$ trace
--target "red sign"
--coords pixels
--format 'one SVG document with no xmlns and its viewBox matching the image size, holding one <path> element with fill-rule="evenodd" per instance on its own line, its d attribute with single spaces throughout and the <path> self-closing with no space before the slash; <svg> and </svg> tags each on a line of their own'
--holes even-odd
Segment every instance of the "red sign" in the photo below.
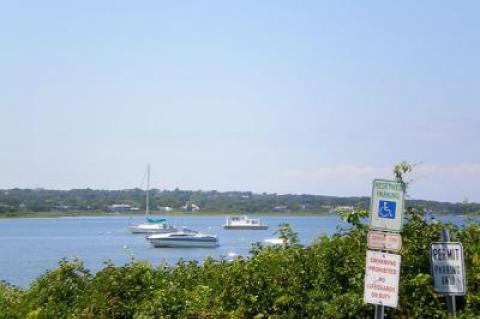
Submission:
<svg viewBox="0 0 480 319">
<path fill-rule="evenodd" d="M 398 233 L 389 232 L 373 231 L 369 231 L 367 238 L 367 244 L 368 248 L 372 249 L 387 250 L 396 251 L 400 251 L 402 246 L 402 242 L 401 235 Z"/>
</svg>

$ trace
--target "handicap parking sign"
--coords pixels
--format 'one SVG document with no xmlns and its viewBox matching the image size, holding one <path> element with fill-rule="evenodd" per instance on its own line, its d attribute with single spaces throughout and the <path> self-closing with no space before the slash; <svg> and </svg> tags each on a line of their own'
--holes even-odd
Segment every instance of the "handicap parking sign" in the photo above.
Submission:
<svg viewBox="0 0 480 319">
<path fill-rule="evenodd" d="M 380 200 L 379 199 L 378 215 L 380 218 L 384 218 L 395 219 L 396 205 L 396 203 L 392 201 Z"/>
<path fill-rule="evenodd" d="M 405 198 L 405 185 L 400 181 L 395 181 L 379 179 L 374 179 L 373 184 L 369 218 L 370 216 L 370 228 L 383 231 L 401 231 L 403 224 L 404 196 Z"/>
</svg>

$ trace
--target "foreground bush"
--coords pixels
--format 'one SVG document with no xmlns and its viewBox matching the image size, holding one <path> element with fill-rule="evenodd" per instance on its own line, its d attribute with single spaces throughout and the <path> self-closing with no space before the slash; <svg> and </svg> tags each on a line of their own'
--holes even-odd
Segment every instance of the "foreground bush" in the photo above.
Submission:
<svg viewBox="0 0 480 319">
<path fill-rule="evenodd" d="M 171 318 L 364 318 L 372 318 L 374 306 L 363 304 L 363 285 L 365 261 L 367 228 L 349 215 L 348 220 L 353 226 L 349 231 L 341 230 L 333 236 L 322 236 L 313 244 L 307 247 L 298 246 L 294 232 L 284 225 L 280 234 L 289 242 L 286 246 L 274 248 L 253 247 L 251 258 L 238 258 L 233 261 L 207 259 L 201 263 L 180 261 L 175 267 L 160 266 L 153 267 L 146 263 L 135 261 L 120 267 L 109 264 L 96 274 L 92 274 L 78 261 L 61 261 L 58 268 L 46 273 L 35 281 L 29 289 L 24 290 L 5 284 L 0 284 L 0 318 Z M 439 240 L 439 232 L 446 225 L 425 223 L 422 217 L 410 209 L 409 220 L 402 233 L 403 241 L 400 296 L 399 309 L 386 309 L 386 318 L 447 318 L 445 299 L 434 292 L 429 260 L 429 244 Z M 448 226 L 451 230 L 453 240 L 460 240 L 464 244 L 468 286 L 468 295 L 457 299 L 459 318 L 480 318 L 480 225 L 472 223 L 465 227 Z"/>
</svg>

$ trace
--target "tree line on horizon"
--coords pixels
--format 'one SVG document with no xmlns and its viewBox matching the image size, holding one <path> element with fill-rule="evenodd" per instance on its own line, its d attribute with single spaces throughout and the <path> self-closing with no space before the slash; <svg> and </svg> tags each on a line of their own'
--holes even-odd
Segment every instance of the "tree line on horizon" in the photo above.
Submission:
<svg viewBox="0 0 480 319">
<path fill-rule="evenodd" d="M 324 213 L 337 210 L 368 209 L 370 202 L 370 197 L 347 197 L 301 194 L 282 194 L 256 193 L 245 191 L 232 191 L 228 192 L 192 190 L 167 190 L 151 189 L 150 194 L 150 206 L 152 210 L 170 208 L 174 211 L 189 210 L 193 203 L 202 211 L 211 212 L 232 212 L 247 213 L 270 212 L 302 212 Z M 0 213 L 60 211 L 107 211 L 109 206 L 117 204 L 122 204 L 137 208 L 141 210 L 145 209 L 145 190 L 140 189 L 112 190 L 76 189 L 68 190 L 25 189 L 14 189 L 0 190 Z M 420 200 L 407 200 L 408 204 L 423 208 L 427 211 L 437 214 L 457 214 L 476 213 L 480 212 L 480 203 L 456 203 Z"/>
</svg>

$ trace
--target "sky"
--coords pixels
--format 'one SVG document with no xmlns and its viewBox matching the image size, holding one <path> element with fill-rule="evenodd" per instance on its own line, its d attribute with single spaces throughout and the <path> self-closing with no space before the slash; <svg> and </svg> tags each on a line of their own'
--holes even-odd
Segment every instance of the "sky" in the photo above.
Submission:
<svg viewBox="0 0 480 319">
<path fill-rule="evenodd" d="M 142 181 L 147 164 L 152 164 L 151 187 L 162 189 L 181 189 L 354 196 L 370 195 L 373 178 L 391 178 L 394 164 L 403 161 L 415 164 L 413 172 L 406 177 L 410 181 L 409 194 L 411 198 L 458 202 L 467 200 L 480 203 L 480 3 L 475 1 L 145 1 L 4 1 L 0 2 L 0 188 L 33 188 L 66 189 L 75 188 L 120 189 L 143 187 Z"/>
</svg>

